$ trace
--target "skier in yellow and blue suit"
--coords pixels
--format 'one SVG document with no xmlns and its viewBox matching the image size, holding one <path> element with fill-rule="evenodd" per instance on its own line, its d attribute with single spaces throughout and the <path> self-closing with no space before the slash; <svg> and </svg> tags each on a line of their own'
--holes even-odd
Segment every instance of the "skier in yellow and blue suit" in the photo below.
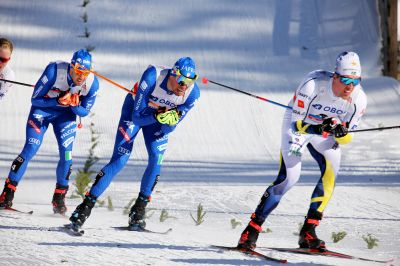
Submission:
<svg viewBox="0 0 400 266">
<path fill-rule="evenodd" d="M 361 86 L 361 67 L 358 55 L 353 52 L 343 52 L 337 57 L 335 72 L 331 72 L 319 70 L 309 73 L 297 89 L 293 98 L 289 104 L 293 108 L 287 110 L 284 116 L 282 130 L 280 168 L 276 180 L 267 188 L 248 225 L 243 232 L 238 243 L 238 247 L 254 249 L 262 225 L 270 213 L 276 208 L 284 194 L 299 180 L 301 169 L 301 156 L 306 147 L 318 164 L 321 172 L 321 176 L 312 194 L 310 206 L 303 226 L 300 232 L 299 241 L 299 246 L 303 248 L 310 248 L 325 249 L 325 242 L 317 237 L 315 230 L 332 195 L 340 165 L 341 153 L 340 145 L 344 145 L 352 141 L 352 134 L 347 131 L 356 129 L 365 111 L 367 103 L 367 98 Z"/>
</svg>

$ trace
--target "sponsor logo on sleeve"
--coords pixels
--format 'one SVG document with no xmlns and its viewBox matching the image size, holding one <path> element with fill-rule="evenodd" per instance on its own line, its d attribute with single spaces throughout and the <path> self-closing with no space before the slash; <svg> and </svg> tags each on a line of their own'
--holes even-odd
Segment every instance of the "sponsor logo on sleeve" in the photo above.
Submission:
<svg viewBox="0 0 400 266">
<path fill-rule="evenodd" d="M 143 81 L 140 83 L 140 87 L 142 91 L 145 91 L 146 90 L 148 86 L 146 82 L 147 81 Z"/>
<path fill-rule="evenodd" d="M 67 139 L 67 140 L 62 143 L 62 144 L 66 149 L 74 140 L 74 136 L 71 137 Z"/>
<path fill-rule="evenodd" d="M 119 146 L 118 149 L 119 154 L 123 154 L 130 155 L 130 150 L 127 149 L 123 147 Z"/>
<path fill-rule="evenodd" d="M 28 120 L 28 124 L 34 129 L 36 133 L 40 134 L 41 132 L 40 128 L 31 120 Z"/>
<path fill-rule="evenodd" d="M 157 145 L 157 149 L 160 151 L 162 151 L 166 149 L 168 145 L 168 143 L 164 143 L 166 144 L 162 144 L 158 146 Z"/>
<path fill-rule="evenodd" d="M 304 102 L 302 100 L 298 100 L 298 107 L 303 108 L 304 108 Z"/>
<path fill-rule="evenodd" d="M 124 122 L 127 128 L 129 128 L 130 131 L 132 131 L 134 127 L 134 125 L 133 121 L 127 120 L 122 121 Z"/>
<path fill-rule="evenodd" d="M 32 145 L 33 144 L 40 145 L 41 141 L 39 139 L 33 138 L 29 138 L 28 141 L 28 143 Z"/>
<path fill-rule="evenodd" d="M 124 138 L 128 143 L 130 140 L 130 139 L 129 135 L 121 125 L 118 129 L 121 134 L 122 134 Z"/>
<path fill-rule="evenodd" d="M 41 125 L 43 122 L 43 115 L 34 113 L 33 116 L 36 120 L 40 122 Z"/>
<path fill-rule="evenodd" d="M 41 80 L 42 83 L 45 84 L 48 82 L 48 79 L 46 75 L 44 75 Z"/>
<path fill-rule="evenodd" d="M 67 161 L 72 160 L 72 151 L 65 151 L 65 160 Z"/>
<path fill-rule="evenodd" d="M 72 128 L 71 128 L 67 130 L 61 135 L 61 139 L 63 139 L 69 135 L 72 134 L 76 132 L 76 127 Z"/>
</svg>

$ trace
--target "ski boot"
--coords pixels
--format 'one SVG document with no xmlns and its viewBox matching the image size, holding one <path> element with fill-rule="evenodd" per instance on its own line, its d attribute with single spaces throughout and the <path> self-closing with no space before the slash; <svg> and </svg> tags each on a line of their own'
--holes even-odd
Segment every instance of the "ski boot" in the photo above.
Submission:
<svg viewBox="0 0 400 266">
<path fill-rule="evenodd" d="M 53 207 L 53 211 L 55 214 L 59 214 L 64 215 L 67 210 L 67 208 L 65 204 L 65 197 L 68 190 L 68 186 L 63 186 L 56 184 L 56 187 L 53 196 L 52 203 Z"/>
<path fill-rule="evenodd" d="M 129 214 L 129 230 L 134 231 L 140 231 L 144 230 L 146 226 L 145 217 L 145 209 L 147 205 L 150 200 L 150 197 L 146 197 L 142 196 L 139 193 L 139 197 L 136 200 L 135 204 L 132 207 Z"/>
<path fill-rule="evenodd" d="M 91 195 L 89 194 L 91 193 L 87 193 L 83 202 L 79 205 L 77 207 L 69 219 L 71 222 L 73 227 L 80 228 L 84 223 L 91 213 L 91 211 L 95 204 L 97 199 L 98 198 Z"/>
<path fill-rule="evenodd" d="M 11 181 L 8 177 L 5 182 L 3 191 L 1 195 L 0 196 L 0 208 L 4 208 L 11 207 L 13 203 L 12 202 L 16 188 L 18 183 L 14 181 Z"/>
<path fill-rule="evenodd" d="M 318 249 L 322 251 L 327 249 L 324 241 L 318 238 L 315 231 L 315 227 L 319 225 L 319 222 L 322 218 L 322 213 L 315 211 L 313 212 L 309 212 L 306 218 L 302 228 L 299 235 L 299 239 L 298 243 L 301 249 L 302 248 Z"/>
<path fill-rule="evenodd" d="M 261 225 L 253 220 L 251 220 L 245 229 L 242 233 L 237 246 L 239 248 L 254 250 L 256 248 L 256 244 L 259 234 L 262 230 Z"/>
</svg>

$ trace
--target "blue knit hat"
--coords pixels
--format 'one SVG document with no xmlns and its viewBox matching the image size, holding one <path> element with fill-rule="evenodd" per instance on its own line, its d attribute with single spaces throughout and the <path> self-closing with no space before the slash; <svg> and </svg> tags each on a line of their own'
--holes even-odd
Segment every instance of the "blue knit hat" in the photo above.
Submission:
<svg viewBox="0 0 400 266">
<path fill-rule="evenodd" d="M 78 63 L 80 66 L 79 68 L 85 69 L 85 68 L 89 70 L 91 69 L 92 58 L 90 53 L 86 50 L 82 49 L 77 51 L 73 54 L 73 56 L 70 63 L 74 65 Z"/>
<path fill-rule="evenodd" d="M 194 79 L 196 76 L 196 72 L 195 74 L 196 68 L 196 67 L 195 63 L 192 58 L 188 57 L 182 57 L 175 63 L 173 68 L 176 70 L 180 70 L 178 71 L 184 76 L 188 78 Z"/>
</svg>

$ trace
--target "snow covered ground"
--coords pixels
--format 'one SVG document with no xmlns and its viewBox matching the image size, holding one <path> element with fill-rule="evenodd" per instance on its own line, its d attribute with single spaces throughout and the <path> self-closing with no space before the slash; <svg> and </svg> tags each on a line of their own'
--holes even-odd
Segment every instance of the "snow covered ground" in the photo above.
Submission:
<svg viewBox="0 0 400 266">
<path fill-rule="evenodd" d="M 399 82 L 380 76 L 380 50 L 379 19 L 374 1 L 348 0 L 293 1 L 285 0 L 239 1 L 191 1 L 177 0 L 167 1 L 92 1 L 84 8 L 81 1 L 22 1 L 2 0 L 0 4 L 1 35 L 11 38 L 16 46 L 11 63 L 19 82 L 35 83 L 48 62 L 54 60 L 69 60 L 75 50 L 90 45 L 95 47 L 93 54 L 95 70 L 127 87 L 131 86 L 148 64 L 172 65 L 178 57 L 189 55 L 195 59 L 201 76 L 286 104 L 292 95 L 294 89 L 306 73 L 315 69 L 332 69 L 336 55 L 343 50 L 354 50 L 360 54 L 363 67 L 363 85 L 370 103 L 361 128 L 399 125 Z M 139 181 L 145 166 L 146 154 L 142 136 L 138 136 L 131 160 L 105 193 L 104 198 L 111 197 L 115 208 L 113 212 L 97 207 L 85 225 L 85 237 L 75 238 L 61 232 L 45 230 L 67 223 L 67 219 L 52 215 L 50 203 L 55 181 L 54 176 L 57 158 L 55 139 L 50 129 L 40 150 L 32 161 L 17 191 L 14 203 L 17 209 L 34 211 L 33 216 L 0 211 L 0 265 L 96 264 L 149 265 L 264 265 L 264 261 L 229 252 L 222 253 L 210 248 L 211 244 L 234 245 L 267 185 L 273 181 L 277 172 L 282 108 L 210 84 L 201 86 L 202 94 L 199 104 L 171 137 L 161 178 L 149 207 L 156 209 L 148 221 L 148 227 L 160 231 L 173 228 L 169 235 L 142 234 L 114 230 L 112 226 L 127 225 L 127 215 L 122 215 L 123 207 L 138 193 Z M 342 167 L 335 192 L 318 232 L 332 249 L 360 256 L 381 259 L 400 257 L 400 173 L 399 130 L 358 133 L 353 143 L 344 148 Z M 318 178 L 317 165 L 306 155 L 301 182 L 289 192 L 264 226 L 273 231 L 260 235 L 259 246 L 296 247 L 298 226 L 303 219 L 313 187 Z M 96 151 L 101 161 L 92 168 L 96 172 L 106 163 L 111 153 L 124 92 L 101 80 L 101 92 L 94 107 L 94 118 L 84 118 L 84 128 L 79 132 L 74 151 L 74 171 L 83 166 L 90 145 L 88 124 L 93 121 L 100 135 L 100 144 Z M 0 103 L 1 124 L 0 137 L 0 182 L 3 183 L 12 161 L 24 146 L 26 118 L 30 107 L 31 89 L 17 86 Z M 260 248 L 263 253 L 287 259 L 296 265 L 369 265 L 373 263 L 330 258 L 283 254 Z M 199 202 L 207 212 L 203 225 L 195 226 L 189 214 L 195 214 Z M 370 251 L 361 237 L 370 234 L 379 239 L 378 246 Z M 340 243 L 332 243 L 331 232 L 345 231 L 349 234 Z M 179 219 L 169 219 L 161 223 L 159 218 L 162 208 Z M 80 201 L 68 198 L 69 214 Z M 242 220 L 242 225 L 232 230 L 230 219 Z M 82 16 L 86 13 L 89 20 L 84 24 Z M 85 28 L 90 32 L 89 38 L 84 38 Z"/>
<path fill-rule="evenodd" d="M 65 217 L 52 215 L 49 203 L 52 195 L 52 182 L 28 180 L 19 186 L 17 207 L 24 210 L 35 210 L 33 215 L 16 214 L 9 212 L 0 212 L 0 233 L 2 241 L 0 260 L 2 265 L 47 265 L 52 264 L 75 265 L 79 264 L 118 265 L 265 265 L 264 261 L 231 252 L 220 253 L 209 245 L 235 245 L 244 226 L 232 229 L 230 220 L 235 219 L 244 225 L 263 191 L 263 186 L 232 183 L 161 183 L 154 194 L 151 205 L 153 214 L 148 220 L 148 228 L 161 231 L 173 228 L 172 232 L 167 235 L 148 234 L 114 230 L 112 226 L 123 226 L 127 224 L 127 215 L 123 215 L 123 207 L 136 195 L 139 184 L 131 182 L 115 182 L 106 193 L 112 198 L 115 209 L 111 211 L 104 207 L 94 209 L 92 215 L 85 225 L 85 235 L 81 237 L 73 237 L 63 232 L 47 232 L 47 228 L 57 227 L 69 221 Z M 400 236 L 398 202 L 399 188 L 382 186 L 343 186 L 337 187 L 330 206 L 326 212 L 326 217 L 319 228 L 320 236 L 327 241 L 327 245 L 335 250 L 369 258 L 382 259 L 395 258 L 399 256 Z M 296 233 L 306 211 L 309 197 L 313 188 L 307 185 L 300 185 L 291 190 L 265 225 L 264 229 L 269 228 L 273 232 L 260 234 L 259 247 L 295 247 L 297 243 Z M 287 254 L 260 249 L 264 253 L 280 258 L 287 258 L 290 263 L 298 265 L 375 265 L 371 263 L 341 259 Z M 203 224 L 196 226 L 190 215 L 196 216 L 197 206 L 201 202 L 207 212 Z M 371 234 L 379 240 L 378 246 L 370 251 L 362 237 Z M 332 243 L 331 232 L 347 231 L 347 235 L 341 242 Z M 161 223 L 159 219 L 162 209 L 167 210 L 170 216 L 176 216 Z M 78 205 L 78 200 L 68 200 L 70 206 Z"/>
</svg>

